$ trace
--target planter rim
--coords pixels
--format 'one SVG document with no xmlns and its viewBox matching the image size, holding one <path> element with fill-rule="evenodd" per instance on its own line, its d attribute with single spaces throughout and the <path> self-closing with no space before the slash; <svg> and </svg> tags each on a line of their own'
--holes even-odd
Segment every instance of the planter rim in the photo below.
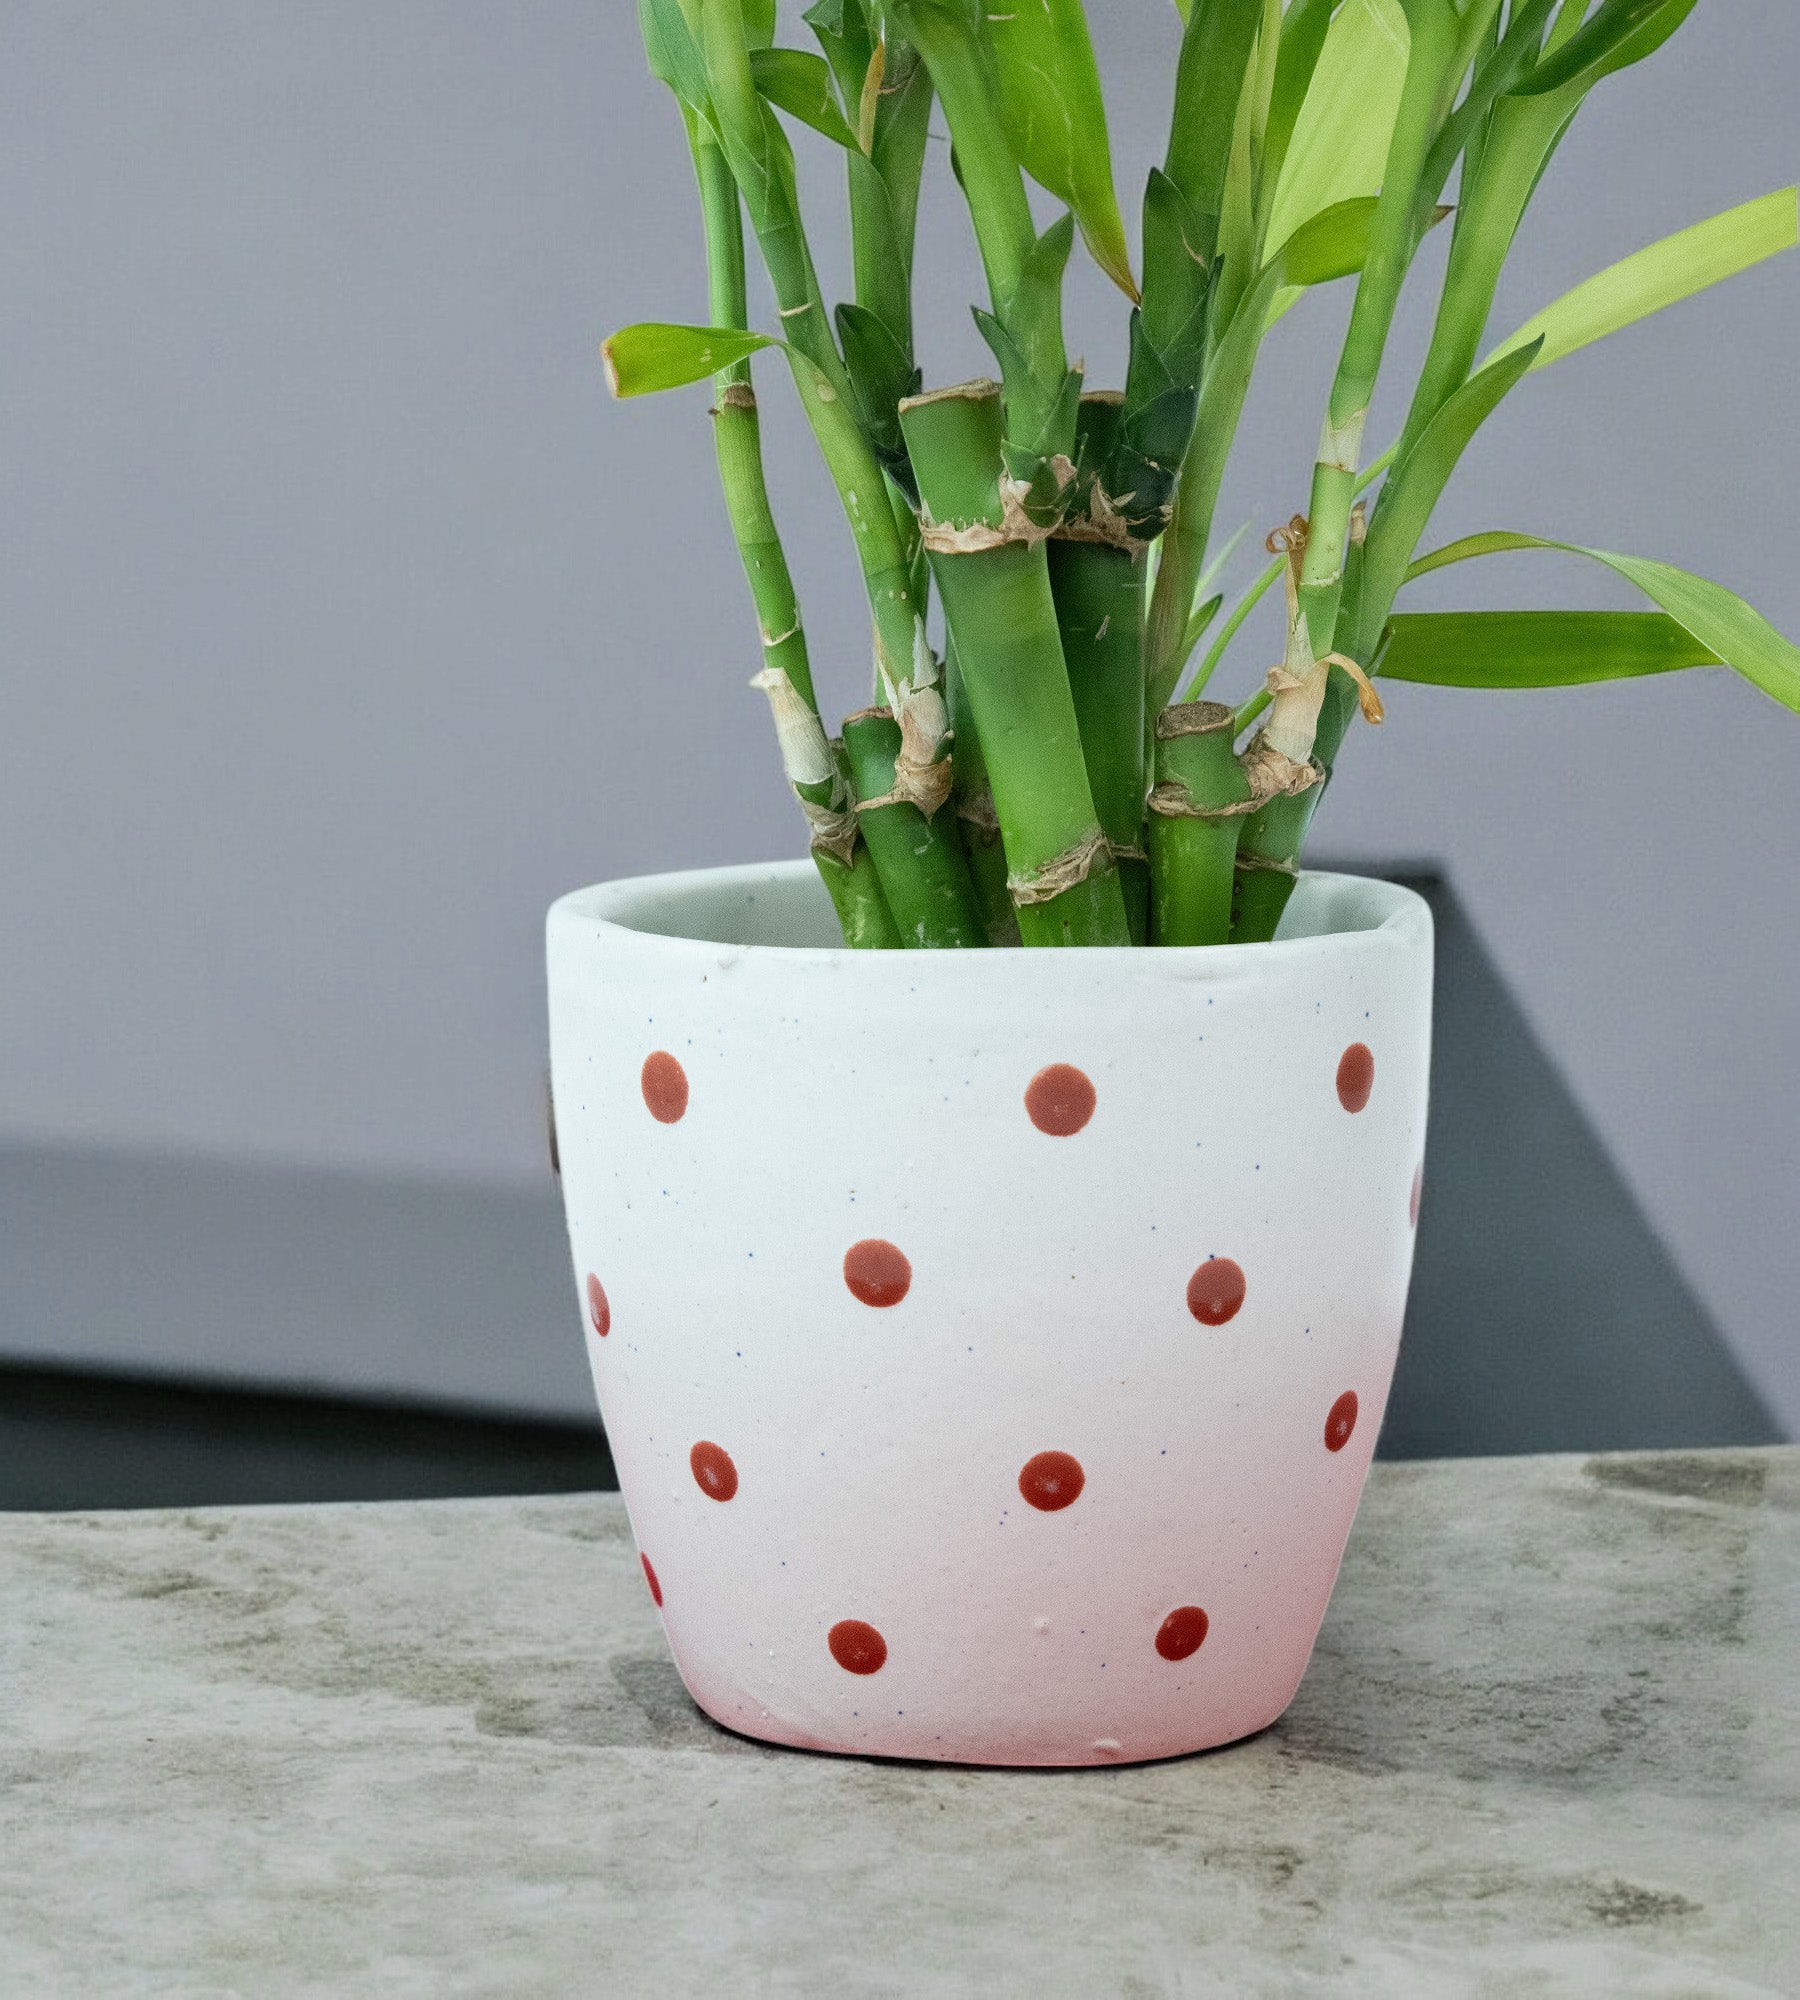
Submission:
<svg viewBox="0 0 1800 2000">
<path fill-rule="evenodd" d="M 1269 942 L 1147 949 L 1133 946 L 1053 950 L 1001 947 L 967 951 L 853 950 L 845 946 L 759 942 L 747 937 L 720 935 L 718 892 L 763 890 L 782 897 L 790 915 L 813 904 L 829 919 L 829 906 L 811 860 L 795 859 L 663 872 L 604 881 L 566 894 L 551 904 L 546 923 L 551 937 L 570 929 L 644 956 L 691 962 L 725 953 L 795 970 L 822 969 L 876 983 L 899 978 L 914 985 L 928 962 L 935 977 L 982 976 L 997 966 L 1032 966 L 1026 977 L 1053 980 L 1105 969 L 1190 981 L 1200 977 L 1231 977 L 1281 964 L 1297 970 L 1308 958 L 1353 949 L 1407 949 L 1432 933 L 1430 906 L 1415 891 L 1381 878 L 1303 869 L 1291 911 L 1317 928 Z"/>
</svg>

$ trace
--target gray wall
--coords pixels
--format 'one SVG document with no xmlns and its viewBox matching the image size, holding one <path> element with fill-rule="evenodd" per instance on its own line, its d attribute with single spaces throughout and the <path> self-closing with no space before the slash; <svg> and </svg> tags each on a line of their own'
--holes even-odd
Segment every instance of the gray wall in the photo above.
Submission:
<svg viewBox="0 0 1800 2000">
<path fill-rule="evenodd" d="M 675 117 L 644 76 L 624 2 L 13 4 L 6 11 L 0 189 L 0 685 L 0 1134 L 520 1181 L 542 1174 L 540 909 L 559 890 L 607 874 L 795 850 L 752 669 L 748 618 L 713 490 L 704 398 L 610 407 L 594 350 L 626 318 L 703 316 L 692 201 Z M 1354 741 L 1321 828 L 1331 851 L 1444 860 L 1551 1048 L 1685 1268 L 1790 1422 L 1800 1421 L 1795 1137 L 1800 1118 L 1800 958 L 1795 942 L 1799 724 L 1721 675 L 1520 699 L 1396 689 L 1387 728 Z M 1514 525 L 1670 558 L 1732 583 L 1797 633 L 1794 335 L 1800 261 L 1787 260 L 1566 364 L 1522 390 L 1472 454 L 1438 530 Z M 1562 153 L 1505 290 L 1507 325 L 1615 255 L 1794 176 L 1800 11 L 1788 0 L 1705 6 L 1663 59 L 1601 92 Z M 1267 525 L 1300 506 L 1340 302 L 1295 314 L 1272 342 L 1221 518 Z M 835 512 L 792 421 L 775 424 L 775 476 L 828 696 L 861 699 L 867 640 Z M 1138 185 L 1163 117 L 1173 19 L 1165 0 L 1093 0 L 1126 187 Z M 922 245 L 934 377 L 983 367 L 964 310 L 977 280 L 941 165 Z M 1442 601 L 1628 603 L 1598 573 L 1520 559 L 1455 573 Z M 1097 280 L 1080 280 L 1070 323 L 1098 381 L 1117 371 L 1120 320 Z M 813 173 L 823 263 L 841 270 L 829 159 Z M 1244 686 L 1275 644 L 1264 627 L 1234 670 Z"/>
</svg>

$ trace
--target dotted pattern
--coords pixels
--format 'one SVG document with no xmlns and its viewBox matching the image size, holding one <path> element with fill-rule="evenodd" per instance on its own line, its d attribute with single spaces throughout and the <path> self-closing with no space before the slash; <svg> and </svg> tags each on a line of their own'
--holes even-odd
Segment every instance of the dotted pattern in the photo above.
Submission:
<svg viewBox="0 0 1800 2000">
<path fill-rule="evenodd" d="M 1058 1063 L 1039 1070 L 1025 1090 L 1024 1105 L 1034 1127 L 1052 1138 L 1074 1137 L 1089 1123 L 1098 1104 L 1091 1078 L 1073 1065 Z M 909 1295 L 913 1273 L 904 1251 L 885 1239 L 869 1238 L 849 1246 L 842 1265 L 846 1287 L 863 1305 L 891 1309 Z M 1018 1491 L 1032 1508 L 1058 1514 L 1074 1506 L 1086 1489 L 1087 1475 L 1078 1459 L 1065 1450 L 1039 1451 L 1025 1461 L 1017 1476 Z M 1248 1293 L 1243 1269 L 1229 1257 L 1212 1256 L 1196 1268 L 1188 1282 L 1185 1301 L 1193 1317 L 1208 1328 L 1222 1326 L 1238 1315 Z M 828 1651 L 844 1672 L 859 1676 L 878 1674 L 888 1661 L 888 1641 L 873 1624 L 848 1617 L 833 1624 L 827 1635 Z M 663 1050 L 646 1057 L 640 1079 L 645 1106 L 660 1123 L 676 1123 L 688 1110 L 689 1082 L 680 1062 Z M 1150 1641 L 1166 1661 L 1183 1662 L 1201 1650 L 1211 1626 L 1207 1611 L 1195 1604 L 1181 1604 L 1166 1613 Z M 732 1502 L 740 1489 L 736 1463 L 720 1444 L 703 1439 L 692 1446 L 688 1460 L 695 1481 L 706 1496 L 721 1504 Z M 1355 1115 L 1367 1107 L 1374 1087 L 1375 1059 L 1367 1045 L 1357 1041 L 1342 1052 L 1334 1083 L 1343 1110 Z M 1321 1434 L 1325 1450 L 1336 1455 L 1348 1445 L 1356 1427 L 1360 1403 L 1355 1389 L 1346 1389 L 1332 1402 Z M 585 1282 L 589 1316 L 596 1335 L 604 1339 L 611 1327 L 611 1310 L 599 1278 L 590 1272 Z M 651 1595 L 660 1610 L 663 1589 L 648 1556 L 639 1554 Z M 1409 1204 L 1412 1224 L 1417 1225 L 1423 1173 L 1422 1162 L 1413 1179 Z"/>
<path fill-rule="evenodd" d="M 1086 1475 L 1079 1461 L 1069 1453 L 1057 1449 L 1036 1453 L 1021 1469 L 1018 1480 L 1020 1494 L 1032 1507 L 1045 1512 L 1057 1512 L 1071 1506 L 1080 1496 L 1086 1482 Z"/>
<path fill-rule="evenodd" d="M 1366 1108 L 1372 1094 L 1375 1076 L 1375 1063 L 1373 1054 L 1366 1044 L 1357 1041 L 1346 1048 L 1339 1062 L 1336 1079 L 1337 1092 L 1341 1105 L 1347 1113 L 1358 1114 Z"/>
<path fill-rule="evenodd" d="M 912 1275 L 910 1262 L 897 1245 L 882 1239 L 864 1239 L 851 1246 L 845 1253 L 843 1268 L 845 1282 L 852 1295 L 865 1305 L 874 1308 L 888 1308 L 899 1304 L 910 1290 Z"/>
<path fill-rule="evenodd" d="M 684 1069 L 678 1059 L 666 1051 L 657 1050 L 645 1058 L 640 1075 L 640 1087 L 645 1104 L 655 1119 L 666 1124 L 678 1123 L 686 1113 L 689 1097 L 689 1083 Z"/>
</svg>

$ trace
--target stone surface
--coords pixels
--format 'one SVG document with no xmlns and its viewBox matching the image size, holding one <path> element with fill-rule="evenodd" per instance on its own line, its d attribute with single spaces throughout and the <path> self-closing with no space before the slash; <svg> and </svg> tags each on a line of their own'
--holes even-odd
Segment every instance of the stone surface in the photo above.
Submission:
<svg viewBox="0 0 1800 2000">
<path fill-rule="evenodd" d="M 1013 1994 L 1752 1995 L 1800 1991 L 1800 1451 L 1781 1450 L 1377 1466 L 1317 1655 L 1289 1715 L 1258 1739 L 1214 1754 L 1133 1769 L 1022 1773 L 871 1763 L 768 1750 L 717 1730 L 690 1705 L 668 1660 L 616 1497 L 166 1514 L 10 1517 L 0 1530 L 0 1992 L 53 1999 L 112 1995 Z"/>
</svg>

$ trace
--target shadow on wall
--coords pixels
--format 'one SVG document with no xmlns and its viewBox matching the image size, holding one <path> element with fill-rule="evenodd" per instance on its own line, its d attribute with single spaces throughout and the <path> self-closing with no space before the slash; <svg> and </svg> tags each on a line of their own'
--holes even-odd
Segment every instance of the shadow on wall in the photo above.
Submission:
<svg viewBox="0 0 1800 2000">
<path fill-rule="evenodd" d="M 285 1169 L 0 1149 L 0 1508 L 55 1508 L 419 1497 L 611 1487 L 613 1466 L 592 1411 L 557 1192 L 486 1189 Z M 1438 924 L 1437 1012 L 1425 1187 L 1407 1328 L 1379 1452 L 1400 1458 L 1772 1442 L 1779 1435 L 1532 1035 L 1446 884 L 1431 872 L 1390 870 L 1429 898 Z"/>
</svg>

